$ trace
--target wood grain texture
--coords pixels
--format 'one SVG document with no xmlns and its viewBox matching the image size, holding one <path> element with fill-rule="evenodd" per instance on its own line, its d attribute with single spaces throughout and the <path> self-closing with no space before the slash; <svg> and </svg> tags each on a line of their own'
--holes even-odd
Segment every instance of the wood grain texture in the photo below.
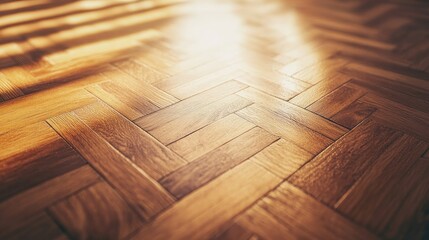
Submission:
<svg viewBox="0 0 429 240">
<path fill-rule="evenodd" d="M 236 81 L 230 81 L 225 83 L 206 91 L 182 101 L 170 107 L 166 108 L 144 117 L 135 121 L 137 125 L 141 126 L 145 130 L 149 131 L 166 124 L 184 115 L 202 107 L 206 106 L 211 103 L 221 99 L 225 97 L 246 87 L 247 86 Z"/>
<path fill-rule="evenodd" d="M 318 132 L 324 135 L 333 140 L 337 139 L 345 133 L 345 129 L 344 128 L 321 117 L 287 102 L 281 101 L 280 100 L 267 95 L 253 89 L 248 88 L 237 93 L 239 95 L 262 105 L 268 105 L 270 109 L 274 112 L 284 117 L 301 124 Z"/>
<path fill-rule="evenodd" d="M 99 181 L 99 176 L 87 165 L 45 182 L 35 187 L 21 193 L 0 203 L 0 209 L 2 213 L 0 217 L 0 227 L 5 231 L 9 231 L 17 229 L 34 215 L 39 213 L 57 201 L 75 192 Z"/>
<path fill-rule="evenodd" d="M 17 229 L 11 230 L 2 229 L 2 232 L 0 232 L 0 237 L 3 239 L 11 239 L 15 240 L 26 239 L 59 239 L 57 240 L 64 239 L 69 239 L 62 231 L 56 223 L 44 211 L 42 213 L 32 216 L 27 220 L 25 222 L 21 227 Z"/>
<path fill-rule="evenodd" d="M 45 122 L 30 125 L 17 131 L 10 132 L 0 135 L 0 141 L 3 147 L 0 157 L 0 180 L 2 183 L 0 187 L 0 201 L 4 200 L 20 192 L 42 183 L 48 180 L 66 173 L 82 166 L 86 163 L 64 140 L 49 127 Z M 22 149 L 27 150 L 21 153 Z"/>
<path fill-rule="evenodd" d="M 270 144 L 278 139 L 278 138 L 259 128 L 254 128 L 227 143 L 195 160 L 162 179 L 161 178 L 161 183 L 164 187 L 178 198 L 182 197 L 230 169 L 244 161 Z"/>
<path fill-rule="evenodd" d="M 49 208 L 49 211 L 58 222 L 59 222 L 72 238 L 79 239 L 91 239 L 95 238 L 112 239 L 121 239 L 126 237 L 138 228 L 141 223 L 141 219 L 138 216 L 114 190 L 106 182 L 100 182 L 73 195 L 57 203 Z M 93 216 L 99 216 L 96 218 Z"/>
<path fill-rule="evenodd" d="M 113 185 L 118 192 L 134 207 L 141 217 L 147 219 L 156 214 L 174 202 L 174 198 L 169 194 L 154 180 L 144 172 L 135 167 L 130 160 L 121 154 L 104 139 L 81 121 L 75 113 L 67 113 L 48 120 L 49 124 L 55 128 L 84 158 L 102 175 L 109 179 L 109 183 Z M 104 156 L 98 153 L 110 153 Z"/>
<path fill-rule="evenodd" d="M 167 238 L 184 239 L 195 238 L 197 239 L 212 235 L 230 219 L 250 205 L 257 199 L 273 188 L 281 180 L 262 168 L 250 162 L 246 162 L 223 175 L 217 179 L 200 189 L 196 191 L 162 214 L 152 222 L 142 228 L 135 238 L 163 239 Z M 217 189 L 223 189 L 220 193 Z"/>
<path fill-rule="evenodd" d="M 385 153 L 386 149 L 403 134 L 400 132 L 383 126 L 372 120 L 368 120 L 354 129 L 330 147 L 316 157 L 292 176 L 290 181 L 294 184 L 323 202 L 329 205 L 334 205 L 341 197 L 362 175 L 376 160 L 380 156 Z M 335 144 L 340 144 L 342 148 L 336 148 Z M 336 161 L 340 157 L 341 161 Z"/>
<path fill-rule="evenodd" d="M 373 165 L 336 204 L 336 208 L 345 213 L 357 222 L 374 230 L 380 234 L 390 238 L 397 236 L 404 238 L 410 238 L 412 234 L 420 235 L 418 232 L 409 232 L 411 228 L 419 229 L 423 231 L 424 226 L 411 221 L 415 214 L 421 214 L 429 196 L 429 190 L 427 186 L 425 177 L 429 170 L 427 161 L 419 158 L 428 146 L 428 144 L 408 135 L 404 135 L 397 140 L 386 150 L 386 154 L 382 155 Z M 420 182 L 419 187 L 402 192 L 397 190 L 404 188 L 410 184 L 410 182 Z M 389 207 L 382 207 L 388 203 Z M 407 210 L 402 210 L 405 206 Z M 393 229 L 389 226 L 395 226 Z M 413 204 L 408 206 L 405 204 Z"/>
<path fill-rule="evenodd" d="M 363 90 L 346 84 L 333 91 L 329 94 L 320 99 L 316 102 L 310 105 L 310 106 L 306 108 L 327 118 L 330 118 L 337 113 L 361 97 L 367 92 Z"/>
<path fill-rule="evenodd" d="M 227 116 L 177 141 L 169 145 L 170 149 L 182 156 L 189 161 L 191 161 L 226 143 L 253 128 L 255 125 L 252 124 L 234 114 L 231 114 Z"/>
<path fill-rule="evenodd" d="M 168 174 L 186 163 L 182 158 L 170 150 L 148 134 L 108 107 L 100 103 L 96 103 L 74 111 L 80 119 L 95 132 L 103 138 L 118 151 L 143 170 L 150 176 L 156 180 Z"/>
<path fill-rule="evenodd" d="M 6 105 L 0 105 L 0 124 L 2 127 L 0 133 L 3 133 L 10 130 L 25 126 L 29 124 L 38 122 L 62 113 L 73 110 L 96 101 L 96 99 L 86 91 L 77 91 L 67 94 L 58 93 L 52 94 L 36 94 L 12 100 Z M 21 119 L 21 121 L 16 121 L 16 119 Z M 33 106 L 37 103 L 37 107 Z"/>
<path fill-rule="evenodd" d="M 428 225 L 429 83 L 428 3 L 424 1 L 382 0 L 377 1 L 357 0 L 272 0 L 256 1 L 124 0 L 110 1 L 42 0 L 22 1 L 0 0 L 0 239 L 355 239 L 429 239 Z"/>
<path fill-rule="evenodd" d="M 302 166 L 309 160 L 314 156 L 310 153 L 291 142 L 287 141 L 281 138 L 280 140 L 272 144 L 252 157 L 251 160 L 273 173 L 277 176 L 284 179 L 288 177 Z"/>
<path fill-rule="evenodd" d="M 186 136 L 200 129 L 205 126 L 241 109 L 253 103 L 248 100 L 235 95 L 231 95 L 221 100 L 214 102 L 194 111 L 191 113 L 173 120 L 164 125 L 154 129 L 148 132 L 164 144 L 169 144 Z"/>
<path fill-rule="evenodd" d="M 259 235 L 267 239 L 281 239 L 285 238 L 296 239 L 310 239 L 314 238 L 323 239 L 344 239 L 348 238 L 355 239 L 378 239 L 373 235 L 363 228 L 355 225 L 349 220 L 345 218 L 306 194 L 297 188 L 288 183 L 284 183 L 236 219 L 238 224 L 252 230 Z M 329 214 L 330 218 L 326 218 Z"/>
<path fill-rule="evenodd" d="M 130 120 L 134 120 L 155 111 L 159 109 L 158 107 L 148 100 L 140 97 L 138 94 L 131 89 L 119 86 L 111 82 L 104 82 L 97 85 L 87 88 L 88 91 L 95 95 L 114 108 Z"/>
<path fill-rule="evenodd" d="M 262 128 L 266 129 L 273 134 L 291 141 L 313 154 L 316 154 L 329 145 L 333 141 L 328 138 L 294 121 L 287 118 L 283 118 L 274 112 L 258 104 L 255 104 L 237 112 L 238 115 L 255 124 Z"/>
</svg>

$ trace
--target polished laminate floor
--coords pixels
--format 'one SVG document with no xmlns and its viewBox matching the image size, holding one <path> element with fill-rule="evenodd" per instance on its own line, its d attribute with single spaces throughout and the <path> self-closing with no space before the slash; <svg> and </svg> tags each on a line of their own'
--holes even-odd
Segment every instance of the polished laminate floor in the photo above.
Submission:
<svg viewBox="0 0 429 240">
<path fill-rule="evenodd" d="M 373 0 L 193 0 L 105 0 L 101 1 L 43 0 L 22 1 L 0 0 L 0 239 L 259 239 L 429 239 L 429 3 L 424 1 Z"/>
</svg>

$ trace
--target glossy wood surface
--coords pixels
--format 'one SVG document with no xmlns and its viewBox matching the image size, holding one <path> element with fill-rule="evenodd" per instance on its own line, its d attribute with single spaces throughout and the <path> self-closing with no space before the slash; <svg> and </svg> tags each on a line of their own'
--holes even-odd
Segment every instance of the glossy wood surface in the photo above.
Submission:
<svg viewBox="0 0 429 240">
<path fill-rule="evenodd" d="M 387 0 L 283 0 L 99 0 L 42 0 L 22 1 L 0 0 L 0 239 L 215 239 L 219 240 L 282 239 L 429 239 L 429 4 L 424 1 Z"/>
</svg>

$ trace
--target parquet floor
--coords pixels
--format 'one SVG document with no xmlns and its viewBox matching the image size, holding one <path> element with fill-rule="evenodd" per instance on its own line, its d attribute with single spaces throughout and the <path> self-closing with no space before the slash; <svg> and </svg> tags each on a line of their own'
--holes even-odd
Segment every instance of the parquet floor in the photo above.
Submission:
<svg viewBox="0 0 429 240">
<path fill-rule="evenodd" d="M 105 0 L 101 1 L 43 0 L 20 1 L 2 0 L 0 6 L 0 239 L 329 239 L 429 239 L 429 3 L 423 1 L 373 0 L 193 0 Z"/>
</svg>

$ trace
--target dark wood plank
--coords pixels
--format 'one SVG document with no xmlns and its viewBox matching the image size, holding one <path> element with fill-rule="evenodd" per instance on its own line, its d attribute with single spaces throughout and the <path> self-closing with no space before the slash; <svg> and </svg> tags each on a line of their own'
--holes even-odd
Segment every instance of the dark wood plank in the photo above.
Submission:
<svg viewBox="0 0 429 240">
<path fill-rule="evenodd" d="M 341 125 L 350 129 L 354 128 L 357 125 L 362 121 L 368 117 L 378 109 L 374 106 L 358 100 L 354 102 L 337 113 L 330 118 L 336 123 L 341 124 Z"/>
<path fill-rule="evenodd" d="M 266 239 L 358 239 L 376 239 L 378 238 L 365 229 L 356 225 L 346 218 L 309 196 L 299 189 L 286 182 L 265 197 L 243 214 L 237 218 L 237 223 L 249 229 Z"/>
<path fill-rule="evenodd" d="M 376 160 L 380 156 L 385 152 L 388 147 L 402 135 L 400 132 L 383 126 L 372 120 L 367 120 L 362 124 L 355 128 L 350 132 L 316 157 L 297 172 L 289 179 L 292 183 L 310 194 L 319 200 L 329 205 L 334 205 L 348 190 Z"/>
<path fill-rule="evenodd" d="M 44 212 L 33 216 L 28 219 L 26 219 L 20 228 L 12 230 L 12 231 L 4 229 L 0 232 L 0 237 L 3 239 L 17 240 L 28 239 L 53 239 L 62 240 L 69 239 L 62 231 L 56 223 Z"/>
<path fill-rule="evenodd" d="M 254 234 L 248 230 L 239 225 L 235 223 L 234 223 L 226 230 L 214 238 L 212 239 L 219 240 L 249 240 Z"/>
<path fill-rule="evenodd" d="M 28 189 L 44 182 L 48 180 L 66 173 L 84 165 L 86 161 L 81 158 L 57 133 L 44 122 L 30 125 L 22 129 L 16 130 L 0 135 L 0 143 L 2 146 L 0 157 L 0 180 L 2 183 L 0 187 L 0 202 L 20 192 Z"/>
<path fill-rule="evenodd" d="M 337 209 L 351 218 L 356 222 L 388 238 L 410 238 L 414 235 L 422 235 L 425 225 L 413 219 L 418 219 L 417 215 L 422 215 L 427 203 L 429 199 L 429 190 L 427 177 L 429 173 L 429 164 L 427 160 L 420 158 L 429 145 L 429 144 L 408 135 L 403 135 L 390 146 L 383 155 L 379 157 L 370 170 L 366 171 L 362 176 L 354 185 L 336 204 Z"/>
<path fill-rule="evenodd" d="M 142 221 L 138 216 L 114 190 L 106 182 L 99 182 L 57 203 L 48 209 L 49 211 L 73 239 L 121 239 L 126 238 L 129 234 L 133 232 L 141 225 Z"/>
<path fill-rule="evenodd" d="M 0 228 L 1 232 L 12 231 L 18 228 L 33 216 L 38 214 L 51 205 L 61 199 L 99 181 L 99 176 L 88 166 L 87 165 L 45 182 L 35 187 L 21 193 L 0 203 Z"/>
</svg>

